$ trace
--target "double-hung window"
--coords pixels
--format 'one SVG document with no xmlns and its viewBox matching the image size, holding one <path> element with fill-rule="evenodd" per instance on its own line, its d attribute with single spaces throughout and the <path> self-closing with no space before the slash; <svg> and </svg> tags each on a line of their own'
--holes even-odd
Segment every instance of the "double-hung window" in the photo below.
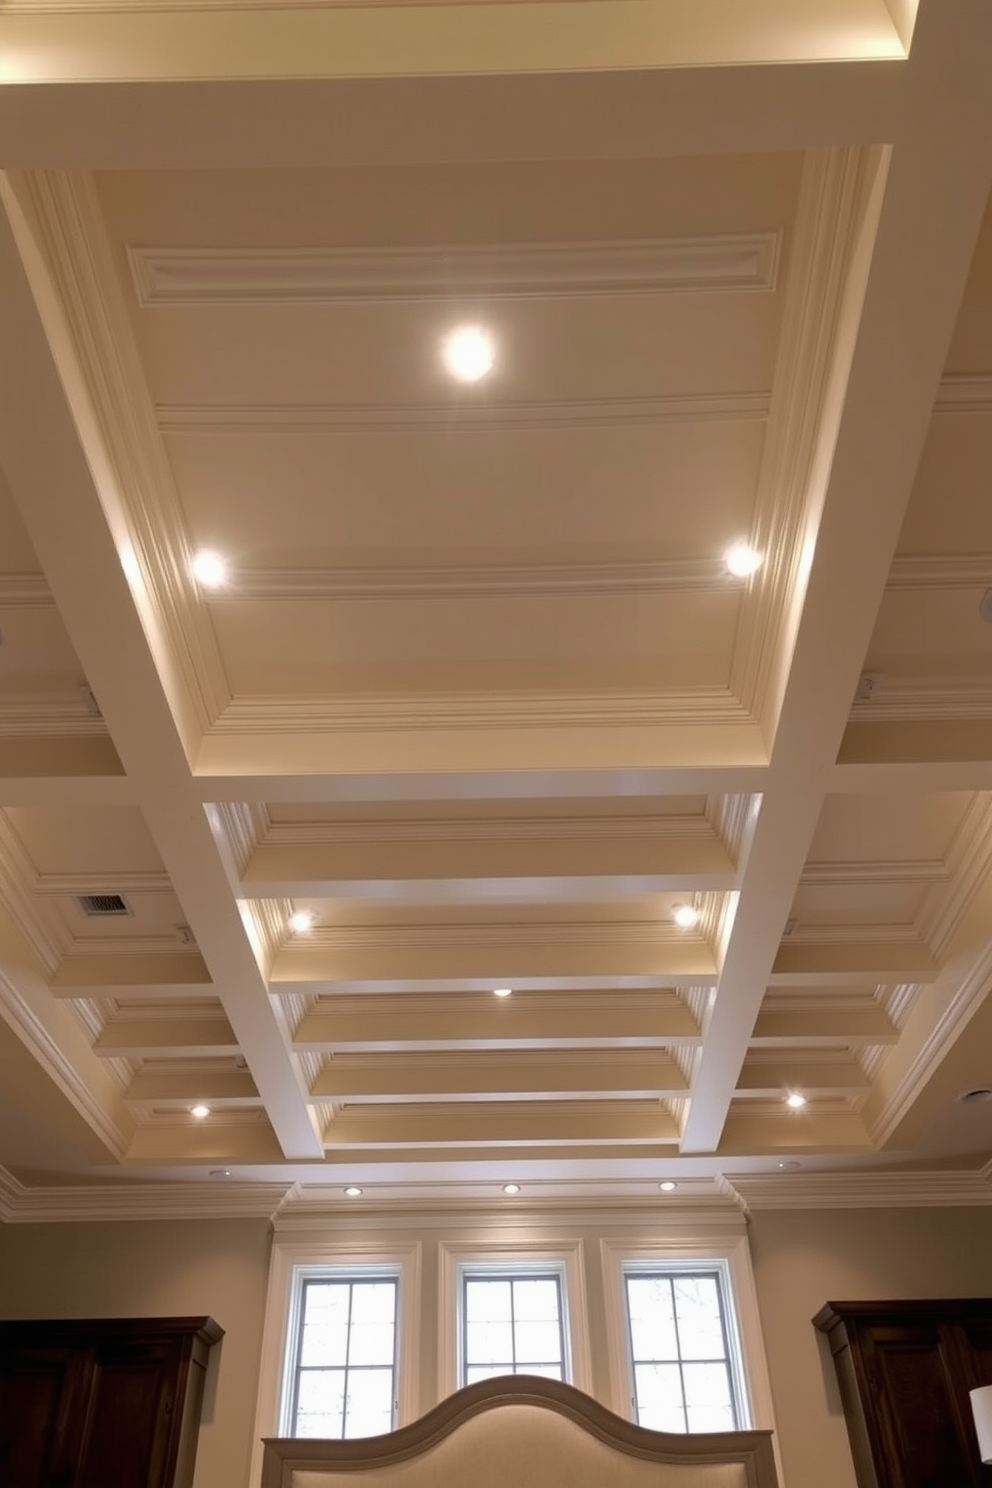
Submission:
<svg viewBox="0 0 992 1488">
<path fill-rule="evenodd" d="M 566 1378 L 566 1356 L 563 1277 L 561 1267 L 478 1270 L 463 1266 L 460 1271 L 461 1374 L 464 1385 L 499 1375 L 525 1373 L 562 1380 Z"/>
<path fill-rule="evenodd" d="M 392 1430 L 396 1420 L 396 1349 L 399 1281 L 397 1274 L 303 1274 L 299 1277 L 288 1408 L 288 1430 L 293 1436 L 346 1438 L 381 1434 Z"/>
</svg>

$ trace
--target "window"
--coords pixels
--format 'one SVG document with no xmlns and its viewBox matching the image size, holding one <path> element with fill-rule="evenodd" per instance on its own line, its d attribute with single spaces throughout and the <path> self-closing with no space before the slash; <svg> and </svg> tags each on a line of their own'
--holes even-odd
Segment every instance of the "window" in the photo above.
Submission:
<svg viewBox="0 0 992 1488">
<path fill-rule="evenodd" d="M 743 1418 L 739 1355 L 722 1269 L 718 1266 L 693 1268 L 632 1262 L 624 1264 L 623 1271 L 635 1417 L 640 1425 L 667 1432 L 724 1431 L 737 1429 Z"/>
<path fill-rule="evenodd" d="M 354 1437 L 375 1435 L 390 1431 L 395 1423 L 396 1350 L 398 1283 L 396 1276 L 305 1275 L 301 1276 L 289 1423 L 290 1435 L 306 1437 Z"/>
<path fill-rule="evenodd" d="M 466 1384 L 499 1375 L 529 1373 L 561 1380 L 565 1378 L 565 1346 L 561 1271 L 510 1271 L 502 1273 L 474 1272 L 469 1268 L 462 1268 L 461 1325 L 462 1382 Z"/>
</svg>

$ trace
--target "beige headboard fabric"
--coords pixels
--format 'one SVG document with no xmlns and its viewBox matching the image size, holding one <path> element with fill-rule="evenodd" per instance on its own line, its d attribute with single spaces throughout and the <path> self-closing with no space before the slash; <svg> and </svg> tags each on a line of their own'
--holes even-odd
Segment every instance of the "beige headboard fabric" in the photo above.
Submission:
<svg viewBox="0 0 992 1488">
<path fill-rule="evenodd" d="M 630 1424 L 569 1385 L 521 1375 L 486 1381 L 459 1391 L 419 1421 L 388 1436 L 342 1441 L 267 1439 L 261 1488 L 778 1488 L 769 1432 L 740 1432 L 689 1436 L 655 1433 Z"/>
</svg>

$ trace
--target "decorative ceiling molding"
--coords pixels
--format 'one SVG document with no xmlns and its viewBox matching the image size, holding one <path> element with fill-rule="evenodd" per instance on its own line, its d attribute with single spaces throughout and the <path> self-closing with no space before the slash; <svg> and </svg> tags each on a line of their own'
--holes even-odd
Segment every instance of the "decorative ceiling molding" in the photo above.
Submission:
<svg viewBox="0 0 992 1488">
<path fill-rule="evenodd" d="M 0 904 L 8 910 L 23 937 L 35 954 L 47 977 L 52 977 L 69 946 L 69 939 L 63 921 L 51 904 L 37 902 L 35 895 L 37 873 L 29 855 L 6 813 L 0 810 Z"/>
<path fill-rule="evenodd" d="M 219 735 L 290 734 L 424 730 L 527 728 L 697 726 L 753 723 L 752 717 L 728 688 L 700 687 L 658 692 L 459 692 L 402 696 L 235 697 L 208 732 Z"/>
<path fill-rule="evenodd" d="M 58 1223 L 213 1218 L 272 1219 L 294 1186 L 290 1183 L 255 1183 L 221 1179 L 209 1183 L 177 1182 L 27 1186 L 0 1167 L 0 1219 L 8 1223 Z"/>
<path fill-rule="evenodd" d="M 524 244 L 490 244 L 341 248 L 222 248 L 127 246 L 127 253 L 139 305 L 200 307 L 213 305 L 456 300 L 484 296 L 486 300 L 673 293 L 775 291 L 781 234 L 774 231 L 674 239 Z"/>
<path fill-rule="evenodd" d="M 380 820 L 328 820 L 269 822 L 259 840 L 262 845 L 297 846 L 375 844 L 410 842 L 457 842 L 615 840 L 718 841 L 717 834 L 703 816 L 657 815 L 601 815 L 558 817 L 465 817 Z"/>
<path fill-rule="evenodd" d="M 598 921 L 587 919 L 557 922 L 494 921 L 474 923 L 400 924 L 377 923 L 364 925 L 318 926 L 307 933 L 305 940 L 294 942 L 293 951 L 301 953 L 382 948 L 407 948 L 436 946 L 649 944 L 654 945 L 699 945 L 703 938 L 666 921 L 630 920 Z"/>
<path fill-rule="evenodd" d="M 970 375 L 952 375 L 943 377 L 938 390 L 934 410 L 936 414 L 992 413 L 992 373 Z"/>
<path fill-rule="evenodd" d="M 992 720 L 992 683 L 985 678 L 921 677 L 892 677 L 883 674 L 880 684 L 869 699 L 853 702 L 850 720 L 858 723 L 887 722 Z"/>
<path fill-rule="evenodd" d="M 992 793 L 978 792 L 971 799 L 946 854 L 947 884 L 935 886 L 917 917 L 917 929 L 939 959 L 944 953 L 963 917 L 992 871 Z"/>
<path fill-rule="evenodd" d="M 0 697 L 0 736 L 38 738 L 105 737 L 109 734 L 104 720 L 90 712 L 79 697 L 62 694 L 32 694 Z"/>
<path fill-rule="evenodd" d="M 725 1191 L 736 1196 L 746 1212 L 762 1210 L 907 1208 L 981 1206 L 992 1204 L 992 1174 L 988 1165 L 983 1169 L 971 1172 L 939 1171 L 890 1172 L 867 1169 L 851 1172 L 828 1172 L 745 1175 L 728 1175 L 722 1180 Z"/>
<path fill-rule="evenodd" d="M 202 733 L 227 703 L 228 689 L 214 635 L 189 573 L 189 549 L 171 468 L 165 455 L 92 177 L 81 171 L 47 170 L 10 173 L 7 178 L 44 254 L 51 288 L 69 333 L 75 366 L 73 379 L 86 391 L 91 441 L 99 441 L 100 449 L 90 451 L 91 465 L 107 470 L 114 489 L 105 480 L 100 499 L 118 511 L 126 523 L 137 573 L 132 583 L 144 588 L 144 600 L 161 623 L 190 707 Z"/>
<path fill-rule="evenodd" d="M 759 480 L 751 542 L 765 555 L 743 608 L 731 673 L 731 688 L 755 716 L 763 719 L 780 649 L 788 642 L 790 615 L 805 587 L 803 571 L 807 541 L 822 492 L 814 465 L 825 431 L 824 422 L 834 387 L 838 337 L 846 310 L 861 232 L 879 167 L 879 149 L 866 146 L 838 146 L 807 151 L 792 246 L 770 413 Z"/>
<path fill-rule="evenodd" d="M 803 870 L 800 881 L 803 886 L 828 886 L 851 884 L 897 884 L 942 882 L 950 878 L 950 869 L 943 859 L 891 859 L 808 862 Z"/>
<path fill-rule="evenodd" d="M 0 610 L 54 608 L 55 602 L 45 577 L 42 573 L 0 573 Z"/>
<path fill-rule="evenodd" d="M 37 873 L 33 886 L 36 893 L 45 896 L 75 896 L 116 893 L 128 896 L 150 894 L 171 894 L 173 890 L 169 875 L 164 871 L 144 871 L 114 870 L 105 872 Z"/>
<path fill-rule="evenodd" d="M 395 433 L 437 431 L 561 429 L 762 420 L 768 417 L 771 397 L 768 391 L 575 400 L 496 401 L 477 399 L 466 389 L 462 400 L 426 403 L 330 404 L 159 405 L 155 411 L 162 434 L 263 433 L 267 435 Z"/>
<path fill-rule="evenodd" d="M 357 602 L 435 599 L 514 599 L 524 597 L 590 596 L 679 592 L 732 591 L 740 589 L 743 581 L 730 578 L 721 559 L 702 560 L 418 567 L 238 570 L 229 584 L 211 594 L 210 604 L 252 601 L 348 601 Z"/>
<path fill-rule="evenodd" d="M 980 553 L 960 554 L 926 554 L 898 555 L 894 558 L 886 586 L 888 590 L 958 590 L 967 588 L 984 589 L 992 585 L 992 554 Z"/>
</svg>

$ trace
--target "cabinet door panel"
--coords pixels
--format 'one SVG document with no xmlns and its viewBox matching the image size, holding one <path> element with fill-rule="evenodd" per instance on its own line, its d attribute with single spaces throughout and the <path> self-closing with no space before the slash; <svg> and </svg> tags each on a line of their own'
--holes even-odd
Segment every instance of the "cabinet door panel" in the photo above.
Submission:
<svg viewBox="0 0 992 1488">
<path fill-rule="evenodd" d="M 75 1488 L 157 1488 L 164 1478 L 174 1406 L 174 1391 L 177 1367 L 175 1346 L 148 1344 L 103 1343 L 97 1347 L 85 1433 Z"/>
<path fill-rule="evenodd" d="M 875 1327 L 864 1340 L 865 1361 L 875 1390 L 882 1451 L 886 1459 L 884 1481 L 910 1488 L 968 1488 L 979 1482 L 962 1440 L 953 1386 L 949 1376 L 940 1329 L 935 1326 Z"/>
<path fill-rule="evenodd" d="M 0 1363 L 0 1482 L 7 1488 L 56 1488 L 60 1483 L 70 1481 L 78 1445 L 78 1413 L 74 1407 L 79 1395 L 81 1367 L 70 1349 L 25 1349 L 4 1355 Z"/>
</svg>

